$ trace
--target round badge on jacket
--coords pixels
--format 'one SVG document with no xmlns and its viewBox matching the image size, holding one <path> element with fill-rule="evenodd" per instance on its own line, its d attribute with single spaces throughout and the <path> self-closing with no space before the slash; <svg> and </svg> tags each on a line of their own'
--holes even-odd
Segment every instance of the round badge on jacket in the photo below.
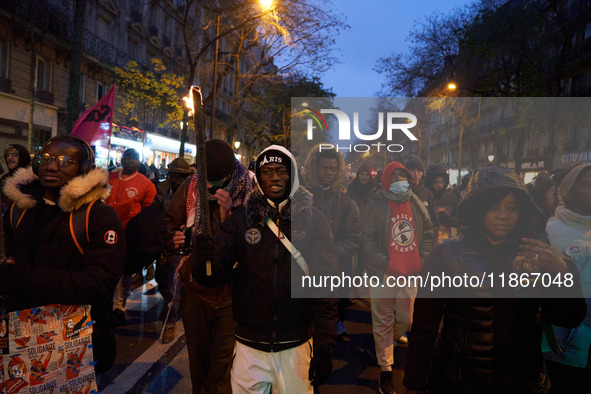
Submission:
<svg viewBox="0 0 591 394">
<path fill-rule="evenodd" d="M 245 233 L 245 238 L 246 242 L 252 245 L 258 244 L 262 238 L 262 234 L 260 230 L 256 228 L 249 228 Z"/>
<path fill-rule="evenodd" d="M 110 230 L 105 233 L 104 238 L 105 242 L 110 245 L 116 244 L 118 239 L 117 234 L 114 230 Z"/>
</svg>

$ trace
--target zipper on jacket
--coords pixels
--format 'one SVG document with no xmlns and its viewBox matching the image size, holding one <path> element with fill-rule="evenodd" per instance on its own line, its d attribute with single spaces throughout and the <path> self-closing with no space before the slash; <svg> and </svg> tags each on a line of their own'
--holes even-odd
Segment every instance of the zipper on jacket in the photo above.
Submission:
<svg viewBox="0 0 591 394">
<path fill-rule="evenodd" d="M 275 344 L 277 336 L 277 297 L 278 299 L 277 292 L 278 268 L 279 249 L 279 245 L 280 241 L 277 237 L 273 237 L 275 238 L 275 255 L 273 261 L 274 261 L 273 268 L 273 313 L 272 332 L 271 347 Z"/>
</svg>

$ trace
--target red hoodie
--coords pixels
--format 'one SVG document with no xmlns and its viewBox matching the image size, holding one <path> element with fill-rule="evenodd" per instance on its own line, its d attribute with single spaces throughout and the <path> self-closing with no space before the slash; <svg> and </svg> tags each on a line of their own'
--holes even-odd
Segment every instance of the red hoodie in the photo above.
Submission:
<svg viewBox="0 0 591 394">
<path fill-rule="evenodd" d="M 389 230 L 388 253 L 389 263 L 386 272 L 387 275 L 400 276 L 415 275 L 420 271 L 422 264 L 419 256 L 418 245 L 415 233 L 416 225 L 412 214 L 410 198 L 410 190 L 406 201 L 394 201 L 390 199 L 387 200 L 388 204 L 391 209 L 389 225 Z M 412 184 L 412 177 L 410 173 L 401 163 L 394 161 L 387 165 L 382 174 L 381 183 L 382 189 L 389 193 L 391 182 L 393 172 L 397 169 L 402 169 L 408 174 L 408 183 Z"/>
</svg>

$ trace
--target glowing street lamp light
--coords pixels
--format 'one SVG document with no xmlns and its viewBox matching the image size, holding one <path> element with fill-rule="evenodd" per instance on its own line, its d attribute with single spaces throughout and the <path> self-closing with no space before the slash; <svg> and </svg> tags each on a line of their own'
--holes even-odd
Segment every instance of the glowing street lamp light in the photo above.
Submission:
<svg viewBox="0 0 591 394">
<path fill-rule="evenodd" d="M 493 164 L 492 163 L 494 160 L 495 156 L 492 154 L 490 155 L 488 155 L 489 164 Z"/>
<path fill-rule="evenodd" d="M 457 85 L 455 83 L 451 82 L 449 84 L 448 82 L 447 89 L 452 90 L 453 90 L 457 89 Z"/>
<path fill-rule="evenodd" d="M 273 1 L 271 0 L 259 0 L 259 4 L 260 4 L 264 12 L 265 11 L 271 9 L 273 6 Z"/>
<path fill-rule="evenodd" d="M 239 141 L 235 141 L 234 144 L 236 150 L 238 150 L 241 144 L 241 142 Z"/>
</svg>

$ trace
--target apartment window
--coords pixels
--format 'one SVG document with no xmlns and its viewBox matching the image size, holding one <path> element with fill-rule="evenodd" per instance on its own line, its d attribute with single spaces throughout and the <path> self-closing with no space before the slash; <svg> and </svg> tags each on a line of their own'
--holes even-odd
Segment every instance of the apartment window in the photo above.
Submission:
<svg viewBox="0 0 591 394">
<path fill-rule="evenodd" d="M 172 18 L 168 16 L 165 16 L 164 23 L 164 35 L 170 37 L 172 34 L 173 29 L 172 28 Z"/>
<path fill-rule="evenodd" d="M 128 55 L 133 59 L 137 59 L 137 47 L 138 43 L 135 41 L 130 39 L 128 42 Z"/>
<path fill-rule="evenodd" d="M 83 74 L 80 75 L 80 80 L 79 85 L 80 83 L 79 90 L 79 102 L 81 103 L 85 103 L 85 92 L 86 76 Z"/>
<path fill-rule="evenodd" d="M 38 90 L 47 91 L 51 91 L 51 63 L 48 61 L 40 57 L 37 58 L 37 63 L 35 81 L 35 86 Z"/>
<path fill-rule="evenodd" d="M 530 137 L 530 153 L 535 154 L 537 154 L 537 150 L 539 142 L 539 133 L 540 132 L 536 131 L 532 133 Z"/>
<path fill-rule="evenodd" d="M 9 53 L 9 42 L 1 41 L 0 42 L 0 78 L 8 78 Z"/>
<path fill-rule="evenodd" d="M 102 39 L 111 44 L 116 43 L 116 30 L 115 32 L 116 25 L 110 20 L 106 19 L 103 17 L 97 17 L 97 35 Z"/>
<path fill-rule="evenodd" d="M 96 99 L 97 101 L 101 99 L 107 92 L 107 86 L 101 83 L 97 82 L 96 95 Z"/>
</svg>

